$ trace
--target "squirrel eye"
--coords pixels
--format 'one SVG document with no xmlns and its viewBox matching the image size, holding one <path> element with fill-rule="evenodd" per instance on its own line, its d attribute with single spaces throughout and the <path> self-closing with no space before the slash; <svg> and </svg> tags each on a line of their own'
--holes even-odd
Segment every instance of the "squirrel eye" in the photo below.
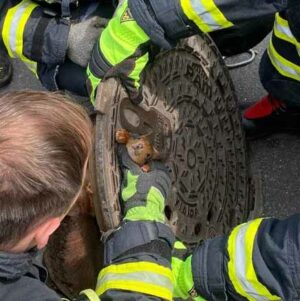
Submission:
<svg viewBox="0 0 300 301">
<path fill-rule="evenodd" d="M 152 156 L 148 153 L 147 155 L 146 155 L 147 160 L 148 159 Z"/>
</svg>

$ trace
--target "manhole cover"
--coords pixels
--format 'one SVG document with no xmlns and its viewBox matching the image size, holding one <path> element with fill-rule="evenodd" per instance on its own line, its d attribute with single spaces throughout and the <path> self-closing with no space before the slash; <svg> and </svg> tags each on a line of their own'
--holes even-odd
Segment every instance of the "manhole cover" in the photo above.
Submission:
<svg viewBox="0 0 300 301">
<path fill-rule="evenodd" d="M 115 227 L 119 224 L 121 213 L 119 202 L 120 176 L 116 154 L 115 133 L 117 129 L 124 128 L 137 133 L 152 133 L 155 146 L 160 150 L 171 172 L 173 185 L 172 192 L 167 202 L 165 211 L 179 238 L 188 243 L 195 243 L 201 239 L 211 237 L 225 232 L 246 219 L 252 206 L 252 197 L 249 191 L 249 179 L 245 145 L 240 124 L 240 119 L 232 82 L 214 45 L 206 36 L 195 36 L 180 42 L 176 49 L 160 53 L 146 71 L 143 92 L 144 99 L 140 107 L 131 104 L 125 92 L 119 83 L 111 79 L 102 84 L 96 106 L 99 112 L 96 121 L 95 166 L 97 195 L 96 208 L 99 223 L 102 232 Z"/>
</svg>

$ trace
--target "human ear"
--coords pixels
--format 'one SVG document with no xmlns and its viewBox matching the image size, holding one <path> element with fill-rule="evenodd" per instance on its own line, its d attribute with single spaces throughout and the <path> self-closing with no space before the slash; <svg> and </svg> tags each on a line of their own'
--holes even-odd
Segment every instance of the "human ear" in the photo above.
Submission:
<svg viewBox="0 0 300 301">
<path fill-rule="evenodd" d="M 57 230 L 60 225 L 61 221 L 61 217 L 52 217 L 54 218 L 49 218 L 45 221 L 36 227 L 35 231 L 34 238 L 36 245 L 37 248 L 40 249 L 44 248 L 47 244 L 50 236 Z"/>
</svg>

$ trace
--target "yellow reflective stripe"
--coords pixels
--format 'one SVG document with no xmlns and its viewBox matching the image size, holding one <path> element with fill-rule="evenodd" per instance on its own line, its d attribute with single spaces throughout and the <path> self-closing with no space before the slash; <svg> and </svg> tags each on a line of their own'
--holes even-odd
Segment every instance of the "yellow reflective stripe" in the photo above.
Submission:
<svg viewBox="0 0 300 301">
<path fill-rule="evenodd" d="M 102 270 L 99 275 L 98 279 L 100 279 L 106 275 L 108 273 L 124 273 L 145 272 L 152 272 L 167 277 L 171 282 L 173 279 L 172 273 L 169 268 L 153 263 L 149 262 L 141 261 L 140 262 L 136 262 L 120 264 L 116 265 L 111 265 L 103 269 Z"/>
<path fill-rule="evenodd" d="M 289 26 L 288 21 L 284 19 L 277 13 L 275 18 L 275 22 L 273 31 L 275 36 L 278 38 L 286 41 L 289 42 L 299 48 L 300 48 L 300 44 L 296 39 L 292 33 Z"/>
<path fill-rule="evenodd" d="M 272 42 L 272 40 L 271 39 L 269 45 L 267 49 L 269 57 L 273 65 L 279 73 L 283 75 L 284 76 L 300 81 L 300 68 L 298 65 L 294 64 L 283 57 L 276 51 Z"/>
<path fill-rule="evenodd" d="M 23 14 L 19 21 L 17 28 L 16 43 L 16 54 L 20 57 L 22 61 L 30 62 L 31 64 L 31 61 L 24 56 L 23 53 L 23 46 L 24 46 L 23 42 L 23 38 L 26 24 L 30 16 L 33 11 L 37 6 L 36 4 L 31 3 L 26 9 Z"/>
<path fill-rule="evenodd" d="M 127 279 L 139 281 L 142 279 L 143 283 L 144 282 L 155 284 L 158 284 L 165 287 L 172 289 L 172 280 L 174 279 L 169 279 L 167 276 L 163 275 L 159 275 L 158 273 L 146 271 L 138 271 L 140 272 L 119 273 L 108 273 L 100 279 L 98 281 L 99 285 L 104 282 L 108 280 L 129 280 Z"/>
<path fill-rule="evenodd" d="M 172 272 L 169 268 L 161 266 L 155 263 L 147 262 L 133 262 L 129 263 L 111 265 L 103 269 L 100 273 L 98 279 L 96 292 L 99 296 L 109 289 L 120 289 L 153 295 L 163 299 L 172 300 L 173 284 L 173 277 Z"/>
<path fill-rule="evenodd" d="M 87 299 L 90 301 L 100 301 L 100 299 L 96 292 L 94 290 L 90 289 L 87 289 L 82 291 L 81 290 L 80 295 L 84 295 L 89 298 Z"/>
<path fill-rule="evenodd" d="M 275 22 L 276 22 L 280 25 L 285 26 L 283 27 L 288 27 L 289 25 L 288 26 L 288 21 L 281 17 L 279 13 L 276 13 L 275 18 Z"/>
<path fill-rule="evenodd" d="M 30 16 L 33 11 L 38 5 L 33 3 L 28 0 L 24 0 L 14 7 L 8 10 L 7 14 L 5 18 L 2 33 L 3 31 L 3 37 L 4 43 L 7 49 L 10 56 L 13 57 L 17 56 L 28 66 L 31 71 L 36 72 L 36 62 L 30 60 L 23 55 L 23 40 L 25 28 L 27 22 Z M 12 29 L 16 29 L 15 30 L 15 36 L 11 36 L 14 32 Z M 20 18 L 18 18 L 18 13 L 21 13 Z M 12 39 L 13 43 L 10 41 Z M 15 21 L 14 18 L 17 18 Z"/>
<path fill-rule="evenodd" d="M 115 281 L 109 281 L 102 283 L 101 284 L 96 290 L 97 294 L 101 296 L 105 291 L 112 289 L 131 291 L 150 295 L 159 297 L 160 298 L 167 300 L 172 300 L 172 291 L 170 291 L 170 290 L 157 285 L 143 283 L 142 281 L 119 280 L 118 280 L 113 280 Z"/>
<path fill-rule="evenodd" d="M 248 300 L 252 301 L 258 300 L 262 301 L 275 300 L 280 300 L 279 296 L 272 295 L 266 287 L 258 280 L 253 263 L 253 251 L 257 232 L 262 221 L 262 219 L 259 219 L 243 224 L 235 228 L 230 235 L 228 241 L 228 253 L 229 257 L 228 266 L 228 274 L 234 288 L 237 292 Z"/>
<path fill-rule="evenodd" d="M 187 18 L 194 22 L 201 31 L 205 33 L 210 32 L 212 31 L 210 27 L 206 24 L 194 10 L 191 4 L 190 0 L 180 0 L 181 6 Z"/>
<path fill-rule="evenodd" d="M 97 288 L 101 287 L 106 284 L 105 283 L 109 282 L 109 283 L 117 281 L 119 282 L 122 281 L 128 281 L 133 282 L 142 283 L 142 285 L 147 287 L 149 286 L 153 286 L 153 285 L 161 288 L 165 290 L 165 289 L 171 292 L 173 291 L 173 282 L 168 279 L 167 277 L 159 275 L 155 273 L 151 272 L 137 272 L 135 273 L 124 273 L 120 274 L 114 273 L 109 273 L 99 280 L 97 284 Z"/>
<path fill-rule="evenodd" d="M 251 282 L 252 285 L 259 294 L 261 296 L 263 296 L 269 300 L 280 300 L 279 296 L 272 295 L 268 289 L 258 280 L 253 263 L 253 253 L 255 237 L 259 227 L 263 219 L 257 219 L 252 222 L 251 222 L 246 231 L 245 240 L 246 246 L 246 277 L 249 282 Z"/>
<path fill-rule="evenodd" d="M 233 25 L 224 15 L 215 4 L 213 0 L 180 0 L 181 6 L 186 16 L 197 25 L 202 32 L 206 33 L 221 29 L 227 28 Z"/>
<path fill-rule="evenodd" d="M 211 14 L 212 18 L 216 21 L 216 23 L 220 25 L 221 28 L 227 28 L 233 26 L 233 23 L 228 20 L 227 19 L 224 15 L 218 8 L 215 4 L 213 0 L 199 0 L 203 3 L 202 4 L 207 10 Z"/>
</svg>

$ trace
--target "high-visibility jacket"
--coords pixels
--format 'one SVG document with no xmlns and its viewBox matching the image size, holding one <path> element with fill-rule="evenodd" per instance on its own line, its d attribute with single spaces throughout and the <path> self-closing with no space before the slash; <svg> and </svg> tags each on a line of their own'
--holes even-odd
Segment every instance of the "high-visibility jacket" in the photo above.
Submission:
<svg viewBox="0 0 300 301">
<path fill-rule="evenodd" d="M 20 58 L 32 71 L 36 71 L 37 63 L 44 63 L 53 65 L 62 63 L 65 59 L 69 29 L 70 25 L 68 19 L 55 18 L 56 11 L 46 10 L 41 6 L 35 2 L 30 0 L 11 0 L 9 1 L 4 1 L 6 5 L 2 9 L 1 32 L 1 36 L 5 46 L 10 56 Z"/>
<path fill-rule="evenodd" d="M 66 58 L 68 45 L 68 39 L 71 22 L 73 22 L 72 12 L 76 9 L 80 1 L 70 0 L 63 1 L 59 0 L 0 0 L 0 37 L 10 57 L 18 58 L 26 64 L 30 70 L 37 75 L 48 90 L 58 90 L 55 80 L 59 65 L 63 64 Z M 83 14 L 93 13 L 96 6 L 92 5 L 90 10 L 87 6 L 92 2 L 98 3 L 98 0 L 81 1 L 81 4 L 87 9 L 82 9 Z M 82 17 L 76 10 L 76 22 Z"/>
<path fill-rule="evenodd" d="M 288 11 L 284 11 L 284 12 L 276 14 L 274 27 L 272 37 L 270 41 L 267 49 L 269 58 L 272 64 L 279 73 L 285 77 L 300 81 L 300 29 L 296 27 L 298 27 L 300 23 L 295 20 Z"/>
<path fill-rule="evenodd" d="M 233 31 L 243 27 L 244 24 L 251 24 L 250 20 L 260 18 L 261 20 L 268 19 L 276 14 L 276 18 L 274 26 L 273 35 L 269 45 L 267 53 L 268 57 L 264 56 L 260 74 L 261 74 L 262 83 L 269 93 L 284 101 L 293 98 L 288 105 L 299 106 L 299 98 L 300 88 L 293 80 L 300 81 L 300 59 L 299 55 L 300 29 L 300 0 L 263 0 L 259 1 L 253 0 L 167 0 L 163 1 L 149 0 L 129 0 L 129 7 L 134 18 L 143 30 L 149 35 L 150 39 L 160 46 L 166 48 L 171 48 L 179 38 L 194 34 L 197 32 L 214 33 L 214 37 L 219 32 L 226 36 L 226 30 Z M 279 87 L 276 81 L 277 75 L 282 76 L 281 81 L 284 88 L 292 91 L 288 93 Z M 281 94 L 286 94 L 285 100 L 281 96 Z M 246 35 L 243 39 L 247 39 Z M 292 89 L 288 89 L 292 85 Z"/>
<path fill-rule="evenodd" d="M 257 219 L 240 225 L 233 229 L 229 235 L 209 240 L 198 246 L 194 252 L 192 258 L 192 270 L 195 287 L 199 294 L 208 300 L 248 300 L 252 301 L 279 300 L 291 301 L 300 299 L 300 215 L 298 214 L 285 220 L 269 219 Z"/>
<path fill-rule="evenodd" d="M 300 213 L 285 220 L 279 220 L 270 218 L 253 220 L 235 227 L 228 235 L 214 238 L 201 243 L 187 260 L 191 261 L 191 272 L 197 294 L 208 300 L 218 301 L 229 300 L 248 300 L 252 301 L 277 300 L 293 301 L 300 300 Z M 106 243 L 107 265 L 99 274 L 96 292 L 90 290 L 84 291 L 82 296 L 75 300 L 82 301 L 116 300 L 117 301 L 133 300 L 145 301 L 172 300 L 173 277 L 170 267 L 170 262 L 172 239 L 168 233 L 167 226 L 161 225 L 157 234 L 147 228 L 140 222 L 138 228 L 132 223 L 127 234 L 131 235 L 124 236 L 124 223 L 114 237 Z M 62 301 L 58 295 L 45 286 L 46 273 L 44 269 L 31 253 L 21 254 L 9 254 L 1 251 L 0 262 L 0 295 L 3 300 L 35 300 Z"/>
<path fill-rule="evenodd" d="M 264 0 L 259 1 L 253 0 L 167 0 L 163 1 L 149 0 L 130 0 L 128 4 L 134 18 L 140 26 L 149 36 L 151 40 L 164 47 L 169 44 L 171 46 L 179 38 L 194 34 L 197 32 L 207 33 L 232 27 L 237 27 L 242 23 L 249 20 L 257 18 L 262 18 L 272 15 L 289 7 L 295 6 L 298 0 L 272 0 L 274 1 Z"/>
<path fill-rule="evenodd" d="M 289 301 L 300 300 L 300 214 L 289 217 L 285 221 L 272 218 L 259 218 L 237 226 L 227 235 L 207 240 L 199 244 L 194 251 L 186 260 L 193 278 L 196 292 L 206 300 L 218 301 L 233 300 L 248 300 L 253 301 L 282 300 Z M 99 273 L 97 293 L 101 296 L 101 300 L 170 300 L 171 296 L 172 278 L 168 263 L 161 255 L 161 245 L 145 245 L 141 243 L 140 247 L 134 248 L 128 252 L 124 256 L 120 256 Z M 129 236 L 125 237 L 120 235 L 119 239 L 124 243 Z M 112 245 L 119 246 L 115 241 Z M 140 231 L 134 231 L 135 235 Z"/>
</svg>

